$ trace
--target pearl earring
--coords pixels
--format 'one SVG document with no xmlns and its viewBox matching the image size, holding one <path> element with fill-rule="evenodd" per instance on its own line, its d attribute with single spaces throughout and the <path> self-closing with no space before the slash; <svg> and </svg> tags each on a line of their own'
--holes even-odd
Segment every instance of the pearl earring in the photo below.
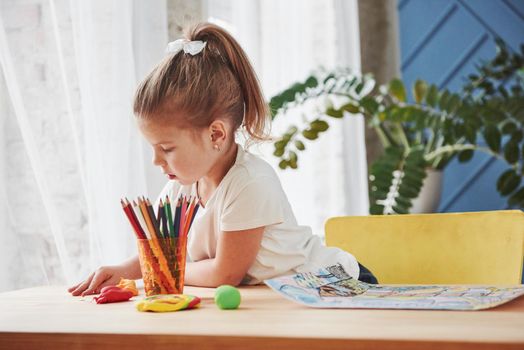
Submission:
<svg viewBox="0 0 524 350">
<path fill-rule="evenodd" d="M 218 145 L 217 144 L 213 144 L 215 145 L 213 146 L 216 151 L 220 151 L 220 149 Z"/>
</svg>

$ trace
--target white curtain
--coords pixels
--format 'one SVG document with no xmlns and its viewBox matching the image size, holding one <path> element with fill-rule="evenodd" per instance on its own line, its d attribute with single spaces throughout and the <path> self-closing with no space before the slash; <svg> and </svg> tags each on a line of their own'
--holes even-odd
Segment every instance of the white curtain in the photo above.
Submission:
<svg viewBox="0 0 524 350">
<path fill-rule="evenodd" d="M 137 131 L 132 113 L 132 96 L 138 80 L 162 57 L 167 39 L 166 1 L 48 0 L 25 2 L 0 0 L 0 238 L 0 291 L 39 285 L 72 283 L 86 277 L 88 273 L 101 264 L 113 264 L 121 261 L 136 251 L 134 237 L 118 202 L 122 196 L 135 197 L 143 194 L 155 198 L 163 183 L 162 175 L 151 164 L 150 150 Z"/>
<path fill-rule="evenodd" d="M 235 0 L 207 0 L 205 8 L 209 20 L 225 27 L 236 37 L 249 56 L 261 81 L 267 99 L 297 81 L 304 81 L 312 71 L 322 66 L 329 69 L 339 66 L 350 67 L 360 72 L 360 53 L 357 0 L 256 0 L 251 1 Z M 316 234 L 323 235 L 325 220 L 331 216 L 344 215 L 366 215 L 368 211 L 367 167 L 364 140 L 364 122 L 362 117 L 347 117 L 342 120 L 330 119 L 330 129 L 317 140 L 306 143 L 306 151 L 299 154 L 299 169 L 281 171 L 277 165 L 278 160 L 272 155 L 273 149 L 271 144 L 260 147 L 257 151 L 273 164 L 279 175 L 300 224 L 311 226 Z M 313 106 L 276 118 L 273 124 L 273 136 L 281 135 L 291 123 L 303 125 L 302 114 L 314 116 Z"/>
</svg>

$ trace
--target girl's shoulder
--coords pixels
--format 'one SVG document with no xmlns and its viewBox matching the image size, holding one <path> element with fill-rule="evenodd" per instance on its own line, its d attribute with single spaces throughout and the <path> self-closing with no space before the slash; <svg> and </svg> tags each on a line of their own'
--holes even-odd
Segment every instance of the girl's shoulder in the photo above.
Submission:
<svg viewBox="0 0 524 350">
<path fill-rule="evenodd" d="M 257 155 L 244 150 L 239 145 L 239 150 L 236 161 L 231 170 L 231 180 L 237 182 L 250 182 L 259 179 L 270 178 L 278 180 L 278 176 L 272 166 L 264 159 Z"/>
<path fill-rule="evenodd" d="M 224 231 L 236 231 L 282 223 L 285 222 L 286 198 L 277 175 L 268 162 L 253 154 L 246 152 L 239 155 L 235 164 L 230 170 L 215 193 L 216 205 L 218 214 L 219 226 Z"/>
<path fill-rule="evenodd" d="M 262 158 L 257 155 L 251 153 L 240 149 L 235 163 L 226 176 L 223 181 L 220 191 L 222 197 L 232 199 L 236 198 L 243 193 L 246 195 L 253 195 L 254 192 L 257 197 L 262 195 L 281 196 L 283 190 L 277 174 L 270 164 Z"/>
</svg>

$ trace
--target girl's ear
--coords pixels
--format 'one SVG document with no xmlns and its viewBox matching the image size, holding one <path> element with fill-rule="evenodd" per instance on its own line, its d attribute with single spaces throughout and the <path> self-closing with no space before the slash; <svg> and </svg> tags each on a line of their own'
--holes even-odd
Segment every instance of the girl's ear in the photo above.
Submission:
<svg viewBox="0 0 524 350">
<path fill-rule="evenodd" d="M 224 143 L 228 136 L 228 129 L 226 124 L 221 120 L 214 120 L 209 127 L 211 142 L 215 145 L 222 146 L 223 142 Z"/>
</svg>

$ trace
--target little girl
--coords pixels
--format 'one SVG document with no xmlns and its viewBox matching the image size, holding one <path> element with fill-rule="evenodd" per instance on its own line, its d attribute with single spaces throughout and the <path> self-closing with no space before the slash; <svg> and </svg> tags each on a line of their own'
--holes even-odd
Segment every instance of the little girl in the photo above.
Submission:
<svg viewBox="0 0 524 350">
<path fill-rule="evenodd" d="M 350 276 L 361 279 L 366 271 L 352 255 L 337 248 L 329 248 L 322 245 L 319 237 L 312 234 L 310 228 L 298 225 L 276 173 L 268 163 L 243 149 L 235 140 L 235 132 L 242 126 L 250 142 L 266 140 L 269 113 L 256 76 L 244 52 L 232 36 L 216 25 L 204 23 L 191 28 L 186 39 L 173 42 L 168 45 L 168 55 L 140 84 L 135 95 L 134 110 L 141 132 L 154 149 L 154 164 L 160 167 L 169 179 L 159 198 L 168 195 L 173 203 L 181 193 L 198 197 L 200 207 L 189 235 L 185 285 L 214 287 L 224 284 L 257 284 L 267 279 L 282 275 L 315 270 L 321 267 L 341 263 Z M 102 287 L 118 283 L 119 278 L 141 279 L 138 257 L 134 257 L 119 265 L 99 267 L 86 280 L 68 289 L 74 296 L 98 293 Z"/>
</svg>

